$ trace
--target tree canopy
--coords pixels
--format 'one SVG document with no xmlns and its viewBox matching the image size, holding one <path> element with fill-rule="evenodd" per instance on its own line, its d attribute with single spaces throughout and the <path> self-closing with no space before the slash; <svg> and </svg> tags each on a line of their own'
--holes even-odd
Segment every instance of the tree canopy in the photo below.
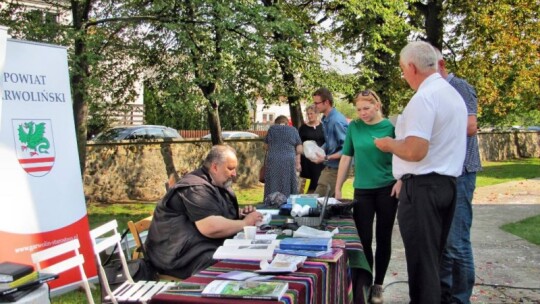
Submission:
<svg viewBox="0 0 540 304">
<path fill-rule="evenodd" d="M 85 146 L 88 127 L 98 130 L 108 124 L 109 118 L 138 96 L 135 83 L 144 84 L 145 122 L 189 129 L 210 128 L 214 143 L 221 142 L 220 129 L 248 128 L 251 123 L 250 113 L 259 97 L 268 104 L 285 101 L 288 105 L 294 125 L 299 126 L 303 120 L 300 101 L 310 101 L 312 91 L 321 85 L 330 88 L 338 98 L 350 101 L 356 92 L 370 87 L 380 94 L 386 114 L 398 114 L 413 92 L 400 77 L 398 62 L 400 49 L 410 40 L 424 39 L 442 48 L 452 71 L 476 87 L 479 99 L 479 125 L 539 124 L 540 74 L 538 16 L 539 10 L 536 1 L 485 0 L 467 1 L 444 0 L 383 2 L 371 0 L 291 1 L 266 0 L 228 1 L 211 0 L 169 1 L 125 0 L 91 0 L 75 1 L 45 0 L 46 10 L 30 10 L 16 0 L 7 1 L 0 9 L 0 23 L 9 27 L 12 37 L 65 45 L 69 50 L 71 81 L 81 163 L 84 170 Z M 341 75 L 324 65 L 324 49 L 348 58 L 356 58 L 354 75 Z M 67 22 L 58 22 L 58 17 L 70 14 L 73 18 Z"/>
</svg>

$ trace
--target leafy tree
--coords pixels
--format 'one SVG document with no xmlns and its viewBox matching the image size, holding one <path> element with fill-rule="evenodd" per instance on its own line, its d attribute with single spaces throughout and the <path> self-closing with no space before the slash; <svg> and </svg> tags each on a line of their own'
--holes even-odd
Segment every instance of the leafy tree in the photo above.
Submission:
<svg viewBox="0 0 540 304">
<path fill-rule="evenodd" d="M 479 105 L 479 119 L 480 125 L 525 124 L 538 124 L 540 115 L 540 83 L 537 78 L 540 73 L 540 62 L 537 57 L 540 52 L 540 33 L 538 29 L 539 14 L 538 3 L 534 1 L 520 1 L 500 0 L 495 2 L 482 0 L 474 1 L 449 1 L 447 9 L 455 27 L 449 34 L 447 44 L 452 53 L 455 63 L 452 69 L 473 84 L 478 91 Z"/>
<path fill-rule="evenodd" d="M 92 116 L 91 127 L 96 128 L 93 132 L 107 124 L 107 120 L 102 118 L 117 105 L 122 105 L 135 98 L 136 94 L 132 89 L 140 72 L 132 61 L 135 48 L 124 35 L 127 24 L 118 23 L 111 19 L 112 14 L 121 14 L 127 11 L 113 1 L 99 1 L 95 0 L 77 1 L 66 1 L 54 0 L 42 1 L 47 8 L 41 9 L 30 9 L 19 0 L 7 1 L 0 11 L 0 23 L 9 27 L 9 33 L 15 38 L 58 44 L 68 47 L 69 57 L 70 77 L 76 130 L 81 171 L 84 172 L 86 149 L 88 110 L 90 108 L 96 111 Z M 51 17 L 53 13 L 58 13 L 61 19 L 70 14 L 67 12 L 71 12 L 71 22 L 66 25 Z M 104 108 L 100 103 L 108 105 Z"/>
<path fill-rule="evenodd" d="M 402 106 L 406 103 L 410 94 L 405 82 L 400 80 L 399 57 L 399 51 L 407 42 L 407 38 L 413 28 L 408 22 L 408 17 L 412 15 L 403 1 L 384 2 L 376 1 L 361 1 L 343 1 L 342 6 L 334 19 L 333 30 L 335 39 L 343 44 L 347 49 L 349 54 L 356 55 L 360 54 L 360 60 L 356 66 L 358 70 L 357 77 L 357 83 L 353 92 L 346 92 L 351 100 L 355 93 L 368 88 L 375 90 L 381 98 L 385 113 L 395 113 L 400 111 Z"/>
</svg>

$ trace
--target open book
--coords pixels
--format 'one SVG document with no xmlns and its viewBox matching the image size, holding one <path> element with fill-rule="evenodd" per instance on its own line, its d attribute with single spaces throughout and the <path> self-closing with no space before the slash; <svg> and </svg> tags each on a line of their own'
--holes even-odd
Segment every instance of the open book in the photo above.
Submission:
<svg viewBox="0 0 540 304">
<path fill-rule="evenodd" d="M 271 263 L 269 263 L 266 261 L 260 261 L 260 270 L 256 270 L 256 272 L 263 273 L 280 273 L 295 272 L 299 268 L 301 268 L 306 260 L 306 256 L 290 255 L 277 253 Z"/>
<path fill-rule="evenodd" d="M 229 245 L 220 246 L 213 255 L 213 259 L 217 260 L 226 259 L 249 260 L 272 260 L 274 250 L 276 246 L 273 244 L 253 244 L 249 245 Z"/>
<path fill-rule="evenodd" d="M 208 284 L 202 292 L 202 297 L 224 297 L 233 298 L 256 299 L 264 299 L 279 300 L 285 293 L 288 288 L 288 282 L 266 281 L 241 281 L 219 280 L 214 280 Z"/>
</svg>

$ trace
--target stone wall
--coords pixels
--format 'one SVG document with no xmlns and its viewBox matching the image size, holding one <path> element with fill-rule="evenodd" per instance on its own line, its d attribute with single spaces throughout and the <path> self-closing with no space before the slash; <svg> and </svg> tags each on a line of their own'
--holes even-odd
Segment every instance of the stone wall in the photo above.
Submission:
<svg viewBox="0 0 540 304">
<path fill-rule="evenodd" d="M 88 201 L 112 203 L 126 202 L 155 201 L 159 200 L 165 193 L 165 184 L 170 174 L 176 171 L 183 174 L 199 167 L 211 146 L 209 141 L 189 141 L 169 142 L 157 141 L 144 143 L 94 144 L 88 144 L 87 149 L 86 171 L 84 178 L 84 191 Z M 500 160 L 524 157 L 540 157 L 539 140 L 539 132 L 511 132 L 509 133 L 479 133 L 479 139 L 480 151 L 482 160 Z M 237 183 L 240 188 L 258 184 L 258 174 L 264 155 L 262 139 L 232 141 L 227 142 L 237 150 L 239 160 L 238 177 Z"/>
<path fill-rule="evenodd" d="M 479 148 L 482 161 L 496 161 L 510 159 L 525 158 L 540 157 L 540 132 L 502 132 L 496 133 L 491 131 L 490 133 L 478 133 L 479 144 Z"/>
<path fill-rule="evenodd" d="M 155 201 L 161 198 L 165 193 L 165 184 L 170 174 L 176 171 L 182 175 L 199 167 L 211 146 L 210 142 L 193 141 L 161 142 L 146 143 L 96 144 L 87 146 L 87 152 L 86 169 L 84 179 L 84 190 L 87 200 L 92 201 L 112 203 L 116 202 Z M 237 184 L 240 186 L 252 185 L 258 183 L 258 173 L 264 157 L 263 143 L 261 139 L 255 140 L 245 140 L 228 143 L 236 149 L 239 161 Z"/>
</svg>

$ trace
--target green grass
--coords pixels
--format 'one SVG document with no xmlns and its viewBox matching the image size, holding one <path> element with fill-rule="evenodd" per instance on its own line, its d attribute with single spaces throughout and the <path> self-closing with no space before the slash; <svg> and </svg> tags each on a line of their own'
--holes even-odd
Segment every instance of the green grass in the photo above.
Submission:
<svg viewBox="0 0 540 304">
<path fill-rule="evenodd" d="M 498 162 L 483 162 L 484 170 L 477 175 L 477 187 L 493 185 L 510 181 L 527 179 L 540 177 L 540 159 L 536 158 L 513 160 Z M 88 209 L 90 227 L 94 228 L 113 219 L 118 221 L 120 232 L 127 228 L 127 221 L 132 220 L 136 221 L 150 215 L 153 211 L 155 206 L 155 202 L 151 203 L 125 204 L 89 204 Z M 516 223 L 507 224 L 501 227 L 504 230 L 514 234 L 540 246 L 540 214 Z M 241 205 L 262 203 L 264 191 L 264 185 L 260 185 L 255 187 L 244 189 L 240 189 L 235 185 L 235 192 Z M 74 291 L 63 295 L 53 298 L 52 303 L 57 304 L 83 303 L 87 301 L 83 291 Z M 343 197 L 352 199 L 354 191 L 352 184 L 353 179 L 349 178 L 345 183 L 343 189 Z M 96 303 L 99 303 L 100 295 L 99 287 L 93 292 Z"/>
<path fill-rule="evenodd" d="M 264 185 L 260 185 L 246 189 L 234 188 L 235 193 L 237 196 L 240 205 L 255 204 L 261 203 L 263 201 L 264 191 Z M 349 178 L 344 184 L 342 191 L 343 198 L 347 198 L 352 199 L 354 194 L 354 190 L 352 185 L 353 179 Z"/>
<path fill-rule="evenodd" d="M 155 207 L 155 203 L 140 203 L 136 204 L 91 204 L 87 207 L 89 218 L 90 230 L 113 219 L 117 220 L 119 227 L 118 231 L 121 232 L 127 229 L 127 222 L 130 220 L 137 221 L 146 217 L 152 214 Z"/>
<path fill-rule="evenodd" d="M 540 158 L 530 158 L 526 159 L 511 160 L 498 162 L 482 162 L 483 170 L 477 174 L 477 187 L 487 186 L 507 182 L 535 178 L 540 176 Z"/>
<path fill-rule="evenodd" d="M 506 225 L 501 226 L 501 229 L 507 232 L 511 233 L 524 239 L 536 245 L 540 245 L 540 215 L 536 215 L 514 223 L 504 224 Z"/>
</svg>

